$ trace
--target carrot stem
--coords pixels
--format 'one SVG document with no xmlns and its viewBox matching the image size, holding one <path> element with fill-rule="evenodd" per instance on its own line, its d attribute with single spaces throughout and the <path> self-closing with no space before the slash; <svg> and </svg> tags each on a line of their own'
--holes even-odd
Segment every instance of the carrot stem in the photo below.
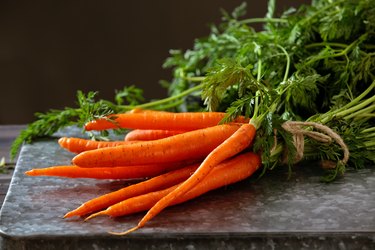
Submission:
<svg viewBox="0 0 375 250">
<path fill-rule="evenodd" d="M 157 107 L 157 106 L 166 104 L 179 99 L 188 95 L 191 93 L 192 93 L 199 90 L 203 87 L 203 83 L 199 85 L 195 86 L 184 91 L 177 95 L 172 96 L 170 97 L 155 101 L 142 104 L 135 106 L 125 106 L 126 111 L 127 110 L 130 110 L 134 108 L 139 108 L 143 109 L 153 107 Z"/>
</svg>

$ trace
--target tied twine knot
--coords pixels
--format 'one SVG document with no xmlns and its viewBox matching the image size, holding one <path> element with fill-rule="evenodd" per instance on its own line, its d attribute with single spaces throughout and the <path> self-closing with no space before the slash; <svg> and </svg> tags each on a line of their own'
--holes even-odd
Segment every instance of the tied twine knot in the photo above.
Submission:
<svg viewBox="0 0 375 250">
<path fill-rule="evenodd" d="M 286 121 L 282 124 L 282 128 L 293 135 L 293 142 L 296 149 L 296 155 L 294 161 L 296 163 L 302 160 L 304 152 L 304 137 L 307 136 L 317 141 L 324 143 L 331 143 L 333 139 L 340 146 L 343 151 L 343 157 L 340 162 L 346 164 L 349 159 L 349 150 L 347 146 L 341 137 L 329 127 L 315 122 Z M 307 126 L 312 127 L 321 132 L 308 130 L 305 128 Z M 284 159 L 284 162 L 287 162 L 288 159 Z"/>
</svg>

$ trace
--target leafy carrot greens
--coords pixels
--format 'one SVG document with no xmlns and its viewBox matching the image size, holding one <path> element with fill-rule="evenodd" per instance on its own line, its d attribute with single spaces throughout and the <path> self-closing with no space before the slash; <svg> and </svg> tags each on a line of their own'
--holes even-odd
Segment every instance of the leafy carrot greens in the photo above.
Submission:
<svg viewBox="0 0 375 250">
<path fill-rule="evenodd" d="M 212 27 L 210 36 L 196 41 L 193 49 L 185 52 L 176 50 L 164 66 L 173 67 L 175 77 L 169 86 L 172 91 L 196 84 L 203 86 L 202 95 L 209 110 L 226 110 L 229 120 L 240 114 L 250 115 L 260 123 L 254 148 L 263 151 L 264 170 L 271 169 L 287 159 L 294 159 L 295 150 L 291 135 L 280 126 L 288 120 L 317 122 L 330 127 L 342 137 L 350 149 L 350 164 L 359 167 L 374 163 L 373 151 L 374 147 L 373 142 L 374 109 L 373 94 L 375 61 L 374 32 L 375 2 L 363 0 L 337 1 L 313 1 L 311 5 L 285 11 L 279 18 L 273 18 L 275 1 L 269 1 L 269 11 L 264 19 L 240 19 L 240 14 L 246 7 L 245 3 L 238 7 L 233 14 L 225 16 L 226 21 L 217 27 Z M 341 148 L 333 143 L 327 144 L 305 137 L 304 158 L 334 161 L 339 161 L 343 155 Z M 346 169 L 342 163 L 331 170 L 327 180 L 331 180 Z M 256 22 L 264 22 L 263 31 L 257 31 L 248 25 Z M 199 83 L 190 80 L 205 76 Z M 276 130 L 278 147 L 274 148 Z M 283 157 L 286 147 L 290 157 Z M 359 95 L 362 99 L 355 101 Z"/>
<path fill-rule="evenodd" d="M 141 90 L 133 86 L 129 86 L 120 91 L 117 91 L 115 98 L 116 102 L 112 102 L 107 100 L 96 100 L 98 92 L 89 92 L 86 94 L 81 91 L 77 92 L 77 108 L 67 107 L 62 110 L 52 109 L 45 113 L 35 113 L 36 121 L 29 124 L 26 129 L 22 130 L 20 134 L 13 143 L 10 152 L 12 158 L 16 155 L 23 142 L 29 143 L 38 138 L 44 137 L 52 135 L 60 129 L 68 126 L 75 125 L 82 127 L 86 122 L 95 118 L 100 118 L 113 113 L 116 113 L 131 109 L 131 105 L 136 105 L 143 99 Z M 106 131 L 103 131 L 101 135 L 90 134 L 91 137 L 99 137 L 99 138 L 107 136 Z M 124 102 L 129 103 L 129 108 L 127 105 L 123 105 Z"/>
<path fill-rule="evenodd" d="M 209 35 L 195 40 L 193 48 L 185 51 L 173 50 L 162 66 L 172 69 L 173 77 L 171 81 L 163 81 L 163 85 L 168 88 L 170 97 L 160 100 L 143 103 L 142 92 L 134 87 L 129 87 L 117 93 L 114 103 L 104 100 L 94 101 L 95 93 L 89 93 L 86 97 L 82 92 L 78 93 L 79 107 L 75 109 L 56 110 L 43 114 L 38 114 L 35 122 L 30 124 L 15 142 L 12 153 L 15 154 L 23 141 L 29 142 L 38 137 L 51 135 L 60 128 L 72 124 L 82 124 L 88 120 L 109 114 L 123 112 L 136 107 L 163 110 L 186 111 L 225 111 L 227 115 L 223 122 L 229 121 L 240 115 L 250 116 L 257 127 L 257 135 L 253 149 L 262 153 L 263 169 L 264 173 L 277 166 L 286 164 L 291 168 L 302 149 L 303 159 L 312 160 L 322 160 L 327 166 L 331 166 L 327 180 L 331 180 L 345 171 L 346 166 L 362 167 L 375 164 L 375 134 L 374 121 L 375 99 L 374 95 L 375 77 L 375 0 L 317 0 L 308 5 L 301 6 L 297 9 L 291 8 L 276 16 L 276 0 L 269 0 L 268 11 L 264 18 L 243 19 L 247 7 L 245 2 L 230 13 L 223 11 L 223 22 L 212 26 Z M 323 136 L 330 130 L 319 131 L 309 123 L 322 124 L 337 134 L 345 143 L 350 153 L 349 163 L 345 161 L 345 149 L 334 136 L 329 138 Z M 251 26 L 255 23 L 263 23 L 263 29 L 259 31 Z M 299 133 L 303 133 L 303 145 L 296 145 Z M 290 123 L 290 121 L 309 122 L 304 124 Z"/>
</svg>

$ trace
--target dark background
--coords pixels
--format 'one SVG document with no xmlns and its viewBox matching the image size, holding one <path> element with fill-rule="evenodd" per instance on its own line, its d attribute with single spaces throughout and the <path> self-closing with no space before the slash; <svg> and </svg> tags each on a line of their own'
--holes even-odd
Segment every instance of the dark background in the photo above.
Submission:
<svg viewBox="0 0 375 250">
<path fill-rule="evenodd" d="M 192 47 L 194 39 L 209 34 L 209 23 L 219 23 L 221 16 L 220 8 L 231 11 L 244 1 L 230 0 L 202 0 L 180 1 L 164 0 L 156 1 L 148 0 L 126 1 L 48 1 L 7 1 L 1 0 L 0 6 L 0 124 L 19 124 L 34 121 L 34 112 L 45 112 L 51 109 L 61 109 L 67 106 L 74 108 L 77 90 L 88 91 L 98 91 L 100 98 L 112 100 L 116 89 L 121 89 L 126 85 L 135 85 L 143 89 L 145 97 L 149 99 L 166 97 L 166 90 L 159 85 L 159 79 L 171 80 L 170 70 L 161 69 L 162 64 L 169 54 L 170 49 L 187 49 Z M 246 17 L 263 17 L 267 10 L 267 0 L 252 1 L 248 0 L 248 9 Z M 278 0 L 277 5 L 278 12 L 309 1 Z"/>
</svg>

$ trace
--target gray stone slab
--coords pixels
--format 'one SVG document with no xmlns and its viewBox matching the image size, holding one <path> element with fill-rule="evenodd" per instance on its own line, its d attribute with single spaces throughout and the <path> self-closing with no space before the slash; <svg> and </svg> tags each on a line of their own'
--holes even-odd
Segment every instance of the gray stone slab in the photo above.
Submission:
<svg viewBox="0 0 375 250">
<path fill-rule="evenodd" d="M 127 236 L 121 237 L 109 235 L 106 231 L 122 231 L 135 226 L 143 214 L 138 214 L 121 218 L 98 217 L 86 222 L 79 218 L 63 219 L 63 215 L 89 199 L 120 188 L 135 181 L 133 180 L 109 180 L 71 179 L 47 177 L 28 177 L 23 174 L 26 170 L 54 165 L 69 164 L 73 155 L 59 147 L 56 138 L 42 140 L 23 147 L 0 215 L 2 243 L 3 249 L 276 249 L 375 249 L 375 172 L 373 168 L 349 172 L 342 178 L 332 184 L 324 184 L 319 181 L 320 175 L 319 169 L 312 164 L 299 167 L 288 181 L 285 171 L 276 171 L 257 181 L 251 179 L 207 194 L 192 201 L 166 209 L 143 228 Z"/>
</svg>

